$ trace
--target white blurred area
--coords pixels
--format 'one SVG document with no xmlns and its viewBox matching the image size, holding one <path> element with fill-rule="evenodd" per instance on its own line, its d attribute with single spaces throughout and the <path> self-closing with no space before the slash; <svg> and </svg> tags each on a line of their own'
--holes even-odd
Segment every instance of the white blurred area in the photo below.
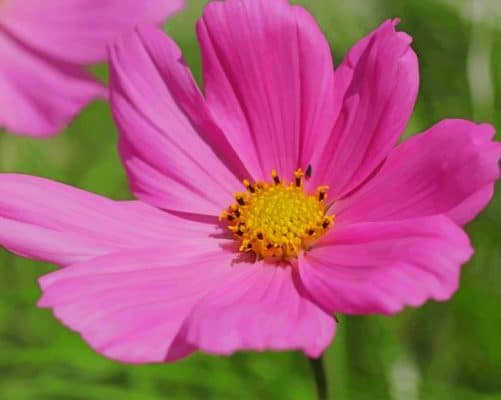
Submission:
<svg viewBox="0 0 501 400">
<path fill-rule="evenodd" d="M 501 25 L 494 23 L 501 21 L 501 1 L 497 0 L 471 0 L 462 6 L 462 14 L 464 18 L 471 20 L 471 31 L 467 64 L 467 73 L 474 116 L 480 120 L 492 120 L 494 108 L 494 94 L 493 90 L 494 84 L 492 66 L 492 50 L 493 46 L 492 39 L 493 28 L 501 29 Z"/>
<path fill-rule="evenodd" d="M 393 400 L 419 400 L 419 371 L 414 361 L 412 361 L 408 356 L 401 355 L 394 363 L 392 367 L 390 368 L 389 373 L 390 392 Z"/>
</svg>

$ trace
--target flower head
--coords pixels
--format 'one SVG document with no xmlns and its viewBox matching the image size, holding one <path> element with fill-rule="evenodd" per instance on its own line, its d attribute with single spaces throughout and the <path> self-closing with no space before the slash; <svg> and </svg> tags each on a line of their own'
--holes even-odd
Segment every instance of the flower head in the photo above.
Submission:
<svg viewBox="0 0 501 400">
<path fill-rule="evenodd" d="M 234 196 L 236 201 L 220 214 L 220 220 L 228 221 L 228 228 L 241 243 L 239 251 L 252 252 L 260 259 L 289 260 L 298 256 L 300 251 L 307 249 L 326 232 L 333 222 L 333 216 L 327 215 L 326 194 L 328 187 L 324 186 L 318 188 L 314 195 L 305 192 L 302 184 L 303 172 L 299 168 L 294 174 L 293 182 L 287 184 L 281 180 L 275 170 L 272 171 L 273 184 L 262 182 L 251 183 L 246 179 L 242 182 L 248 192 L 237 192 Z"/>
<path fill-rule="evenodd" d="M 87 104 L 94 98 L 104 98 L 107 94 L 103 86 L 84 69 L 84 65 L 106 61 L 106 45 L 118 34 L 141 23 L 160 23 L 183 6 L 183 0 L 101 0 L 93 2 L 92 6 L 86 0 L 0 0 L 0 47 L 2 55 L 0 59 L 0 128 L 6 128 L 13 132 L 31 136 L 48 136 L 59 132 Z"/>
<path fill-rule="evenodd" d="M 50 307 L 63 323 L 82 334 L 94 349 L 107 356 L 130 363 L 172 361 L 199 349 L 222 355 L 245 349 L 300 349 L 310 356 L 319 356 L 329 344 L 336 328 L 332 313 L 396 313 L 407 305 L 417 306 L 429 299 L 446 300 L 457 290 L 460 268 L 473 253 L 463 227 L 489 202 L 499 172 L 500 144 L 492 141 L 493 127 L 462 120 L 446 120 L 397 146 L 414 104 L 418 86 L 417 59 L 407 34 L 395 31 L 395 23 L 389 20 L 354 46 L 340 65 L 334 70 L 327 42 L 309 13 L 282 0 L 229 0 L 209 3 L 197 27 L 203 58 L 204 94 L 199 90 L 175 43 L 160 31 L 146 26 L 118 39 L 111 48 L 111 105 L 120 133 L 119 149 L 137 201 L 114 201 L 43 179 L 17 175 L 0 175 L 0 243 L 18 255 L 50 261 L 65 267 L 42 278 L 42 307 Z"/>
</svg>

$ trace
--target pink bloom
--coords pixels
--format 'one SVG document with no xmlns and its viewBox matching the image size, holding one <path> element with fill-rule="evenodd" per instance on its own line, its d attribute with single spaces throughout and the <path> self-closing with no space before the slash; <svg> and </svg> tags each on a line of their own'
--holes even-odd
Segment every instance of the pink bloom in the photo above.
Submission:
<svg viewBox="0 0 501 400">
<path fill-rule="evenodd" d="M 493 127 L 462 120 L 446 120 L 397 146 L 397 141 L 409 119 L 418 90 L 418 66 L 409 35 L 395 31 L 395 23 L 389 20 L 357 44 L 334 71 L 328 44 L 310 14 L 281 0 L 230 0 L 209 4 L 196 28 L 203 53 L 204 95 L 200 92 L 175 43 L 158 30 L 144 27 L 116 41 L 110 50 L 112 70 L 111 97 L 113 112 L 120 131 L 120 151 L 137 201 L 114 201 L 48 180 L 20 175 L 0 175 L 0 243 L 16 254 L 65 266 L 40 279 L 43 294 L 39 306 L 52 308 L 57 318 L 83 336 L 97 352 L 118 360 L 135 363 L 172 361 L 198 350 L 220 354 L 249 349 L 299 349 L 314 357 L 323 353 L 336 331 L 332 312 L 394 314 L 407 305 L 417 306 L 429 299 L 446 300 L 457 290 L 460 268 L 472 255 L 472 248 L 462 226 L 476 216 L 490 200 L 499 171 L 500 144 L 492 141 Z"/>
<path fill-rule="evenodd" d="M 141 23 L 160 23 L 183 6 L 183 0 L 95 0 L 0 0 L 0 127 L 18 133 L 33 136 L 47 136 L 59 132 L 91 99 L 107 96 L 103 86 L 85 70 L 84 65 L 101 62 L 106 59 L 106 44 L 120 32 Z"/>
</svg>

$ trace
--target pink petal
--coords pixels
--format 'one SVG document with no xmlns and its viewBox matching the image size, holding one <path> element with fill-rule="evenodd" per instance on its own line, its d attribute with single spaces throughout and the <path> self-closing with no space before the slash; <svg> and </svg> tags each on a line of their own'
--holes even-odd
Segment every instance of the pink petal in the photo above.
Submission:
<svg viewBox="0 0 501 400">
<path fill-rule="evenodd" d="M 67 62 L 82 64 L 104 61 L 106 57 L 106 47 L 109 41 L 123 31 L 142 23 L 161 23 L 169 16 L 183 7 L 184 0 L 102 0 L 91 2 L 87 0 L 52 0 L 48 1 L 32 0 L 3 0 L 0 13 L 0 24 L 22 40 L 40 51 Z"/>
<path fill-rule="evenodd" d="M 333 67 L 329 46 L 318 26 L 311 16 L 302 8 L 289 5 L 287 1 L 251 0 L 229 0 L 224 2 L 212 2 L 207 5 L 202 18 L 197 25 L 197 31 L 202 50 L 204 85 L 207 101 L 217 120 L 241 158 L 253 173 L 255 179 L 268 178 L 272 169 L 276 168 L 281 175 L 289 177 L 296 168 L 305 167 L 315 145 L 324 140 L 331 130 L 335 115 L 333 76 Z"/>
<path fill-rule="evenodd" d="M 473 254 L 467 237 L 460 227 L 444 216 L 434 216 L 423 218 L 389 222 L 369 222 L 339 227 L 335 227 L 325 242 L 304 255 L 299 261 L 300 277 L 312 297 L 327 310 L 349 314 L 369 314 L 373 313 L 392 314 L 398 312 L 406 305 L 419 306 L 429 299 L 442 301 L 449 299 L 458 288 L 460 268 Z"/>
<path fill-rule="evenodd" d="M 233 201 L 232 193 L 243 187 L 239 180 L 244 174 L 242 165 L 218 128 L 213 122 L 209 112 L 188 68 L 184 63 L 179 48 L 159 30 L 145 27 L 121 38 L 111 47 L 111 101 L 113 113 L 120 131 L 120 151 L 131 182 L 132 189 L 138 197 L 161 208 L 200 214 L 217 215 Z"/>
<path fill-rule="evenodd" d="M 483 188 L 476 191 L 454 208 L 447 212 L 447 216 L 460 225 L 464 225 L 473 220 L 481 210 L 485 208 L 491 200 L 494 194 L 494 184 L 488 184 Z"/>
<path fill-rule="evenodd" d="M 104 96 L 104 88 L 94 80 L 91 76 L 78 66 L 58 61 L 35 51 L 20 41 L 0 31 L 0 109 L 0 127 L 4 127 L 14 132 L 34 136 L 47 136 L 58 132 L 88 103 L 94 98 Z"/>
<path fill-rule="evenodd" d="M 208 241 L 200 236 L 201 247 L 196 243 L 185 245 L 129 250 L 105 256 L 74 265 L 42 277 L 40 281 L 43 293 L 39 306 L 52 308 L 57 318 L 67 326 L 76 331 L 99 353 L 122 362 L 139 363 L 170 361 L 183 357 L 195 350 L 192 345 L 173 342 L 184 320 L 193 306 L 229 270 L 233 253 L 220 249 L 221 241 L 214 239 Z"/>
<path fill-rule="evenodd" d="M 385 158 L 404 130 L 412 111 L 417 93 L 419 80 L 417 58 L 410 45 L 411 39 L 407 34 L 395 31 L 395 22 L 387 21 L 375 31 L 354 46 L 335 73 L 337 96 L 342 97 L 343 104 L 338 119 L 327 144 L 319 147 L 318 151 L 311 161 L 314 173 L 311 182 L 312 186 L 329 184 L 331 197 L 339 198 L 361 184 Z"/>
<path fill-rule="evenodd" d="M 0 174 L 0 245 L 19 255 L 63 265 L 87 260 L 117 250 L 157 245 L 167 245 L 170 241 L 179 242 L 203 236 L 208 237 L 216 230 L 215 225 L 192 222 L 160 211 L 140 202 L 116 201 L 45 179 L 21 175 Z"/>
<path fill-rule="evenodd" d="M 278 266 L 259 262 L 252 265 L 236 262 L 232 270 L 221 283 L 198 302 L 184 324 L 184 329 L 179 333 L 184 343 L 189 343 L 207 352 L 227 355 L 239 350 L 287 350 L 298 349 L 304 351 L 309 357 L 319 357 L 332 340 L 335 330 L 335 324 L 332 317 L 319 308 L 304 296 L 302 287 L 298 287 L 291 266 Z"/>
<path fill-rule="evenodd" d="M 394 220 L 446 213 L 459 224 L 467 223 L 484 208 L 491 197 L 495 181 L 499 178 L 499 162 L 501 155 L 501 143 L 491 141 L 495 129 L 489 124 L 478 124 L 463 120 L 444 120 L 423 133 L 410 138 L 393 150 L 378 174 L 351 196 L 336 203 L 333 208 L 339 222 Z"/>
</svg>

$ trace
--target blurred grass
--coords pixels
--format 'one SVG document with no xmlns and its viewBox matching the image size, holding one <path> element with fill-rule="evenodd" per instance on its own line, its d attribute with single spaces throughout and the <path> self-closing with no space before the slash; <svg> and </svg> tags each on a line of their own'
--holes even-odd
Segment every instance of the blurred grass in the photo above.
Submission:
<svg viewBox="0 0 501 400">
<path fill-rule="evenodd" d="M 489 208 L 468 228 L 477 254 L 463 270 L 460 290 L 449 303 L 429 303 L 417 310 L 409 309 L 395 317 L 342 317 L 337 336 L 326 355 L 332 399 L 466 400 L 501 399 L 501 198 L 498 190 Z M 19 400 L 94 400 L 122 398 L 134 400 L 185 399 L 309 399 L 315 395 L 307 364 L 299 353 L 243 353 L 227 358 L 199 354 L 177 363 L 168 365 L 124 366 L 105 359 L 94 353 L 74 334 L 57 323 L 48 311 L 35 308 L 39 293 L 36 278 L 53 267 L 17 258 L 0 250 L 0 399 Z M 501 87 L 501 13 L 495 13 L 497 1 L 376 0 L 341 2 L 326 0 L 302 0 L 302 4 L 312 11 L 328 37 L 337 62 L 354 42 L 386 18 L 398 16 L 402 19 L 400 27 L 413 35 L 415 48 L 420 58 L 421 88 L 417 106 L 406 135 L 422 130 L 444 117 L 457 117 L 494 122 L 499 132 L 501 124 Z M 37 141 L 5 134 L 0 134 L 0 170 L 46 176 L 116 198 L 130 197 L 117 154 L 115 129 L 106 103 L 95 103 L 88 107 L 62 135 L 47 140 Z M 200 81 L 200 58 L 193 25 L 201 10 L 203 1 L 192 0 L 187 10 L 169 23 L 167 29 L 182 47 L 186 60 Z M 105 68 L 99 67 L 96 72 L 105 77 Z"/>
</svg>

